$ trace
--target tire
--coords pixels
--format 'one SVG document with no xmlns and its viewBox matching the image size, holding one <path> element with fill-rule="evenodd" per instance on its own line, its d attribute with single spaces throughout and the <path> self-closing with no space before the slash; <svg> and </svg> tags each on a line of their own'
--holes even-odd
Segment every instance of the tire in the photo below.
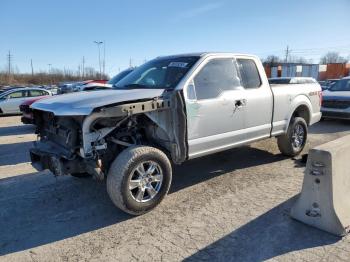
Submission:
<svg viewBox="0 0 350 262">
<path fill-rule="evenodd" d="M 278 147 L 281 153 L 286 156 L 292 157 L 296 156 L 300 154 L 304 148 L 307 140 L 308 131 L 308 127 L 306 122 L 303 118 L 299 117 L 294 117 L 291 121 L 286 134 L 283 135 L 278 137 Z M 302 128 L 303 135 L 298 136 L 297 140 L 296 142 L 295 135 L 296 129 L 301 130 L 298 128 Z"/>
<path fill-rule="evenodd" d="M 171 184 L 172 176 L 172 170 L 170 161 L 162 151 L 153 147 L 145 146 L 133 146 L 126 149 L 119 154 L 112 164 L 108 172 L 107 179 L 107 191 L 112 201 L 118 208 L 131 215 L 141 215 L 148 212 L 153 209 L 161 202 L 168 192 Z"/>
</svg>

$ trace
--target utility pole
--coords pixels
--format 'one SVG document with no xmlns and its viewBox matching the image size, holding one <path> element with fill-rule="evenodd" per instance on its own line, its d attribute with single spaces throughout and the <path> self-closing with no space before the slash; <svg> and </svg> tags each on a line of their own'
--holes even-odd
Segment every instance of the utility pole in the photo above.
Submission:
<svg viewBox="0 0 350 262">
<path fill-rule="evenodd" d="M 80 78 L 80 80 L 82 80 L 81 77 L 81 66 L 82 65 L 78 64 L 78 70 L 77 68 L 78 78 Z"/>
<path fill-rule="evenodd" d="M 33 62 L 31 58 L 31 71 L 32 77 L 34 75 Z"/>
<path fill-rule="evenodd" d="M 102 78 L 102 74 L 101 59 L 101 54 L 100 45 L 104 43 L 101 41 L 94 41 L 95 45 L 96 43 L 98 47 L 98 53 L 99 65 L 99 69 L 100 79 Z"/>
<path fill-rule="evenodd" d="M 285 63 L 289 62 L 288 61 L 288 60 L 291 50 L 290 51 L 288 44 L 287 47 L 285 51 Z"/>
<path fill-rule="evenodd" d="M 84 79 L 85 71 L 85 58 L 83 55 L 82 64 L 82 79 Z"/>
<path fill-rule="evenodd" d="M 103 75 L 105 75 L 105 56 L 106 46 L 106 42 L 104 39 L 104 53 L 103 57 L 104 55 L 103 60 Z"/>
<path fill-rule="evenodd" d="M 53 64 L 48 64 L 49 68 L 49 72 L 48 72 L 50 80 L 51 85 L 52 85 L 52 81 L 51 70 L 51 65 Z"/>
<path fill-rule="evenodd" d="M 10 49 L 7 56 L 8 60 L 8 80 L 10 83 L 11 79 L 11 74 L 12 64 L 12 60 L 13 56 L 11 54 Z"/>
<path fill-rule="evenodd" d="M 129 63 L 129 68 L 132 68 L 132 58 L 130 56 Z"/>
</svg>

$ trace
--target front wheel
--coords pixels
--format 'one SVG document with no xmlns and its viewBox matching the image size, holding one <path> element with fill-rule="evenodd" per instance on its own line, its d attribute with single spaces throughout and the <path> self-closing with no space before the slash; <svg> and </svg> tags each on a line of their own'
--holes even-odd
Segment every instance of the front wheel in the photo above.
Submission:
<svg viewBox="0 0 350 262">
<path fill-rule="evenodd" d="M 302 118 L 300 117 L 296 117 L 292 119 L 287 131 L 287 133 L 283 135 L 278 137 L 278 147 L 281 153 L 286 156 L 293 157 L 301 153 L 305 146 L 307 138 L 308 133 L 308 129 L 306 121 Z"/>
<path fill-rule="evenodd" d="M 170 161 L 164 153 L 158 149 L 146 146 L 133 146 L 126 149 L 119 154 L 112 164 L 108 172 L 107 181 L 107 191 L 113 203 L 119 208 L 127 213 L 134 215 L 141 215 L 155 208 L 163 199 L 169 190 L 172 178 L 172 171 Z"/>
</svg>

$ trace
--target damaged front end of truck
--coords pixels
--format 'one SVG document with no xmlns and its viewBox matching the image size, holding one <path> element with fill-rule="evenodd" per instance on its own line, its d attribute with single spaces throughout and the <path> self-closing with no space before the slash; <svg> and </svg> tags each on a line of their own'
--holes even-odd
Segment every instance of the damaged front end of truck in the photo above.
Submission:
<svg viewBox="0 0 350 262">
<path fill-rule="evenodd" d="M 34 108 L 34 117 L 37 128 L 38 140 L 30 151 L 32 163 L 39 169 L 49 169 L 54 175 L 70 175 L 77 176 L 88 174 L 99 180 L 104 179 L 112 162 L 121 151 L 128 147 L 136 145 L 150 145 L 161 149 L 176 163 L 182 163 L 187 158 L 186 133 L 186 117 L 183 99 L 180 90 L 164 96 L 156 97 L 150 99 L 142 99 L 94 108 L 88 116 L 75 115 L 57 115 L 53 112 L 40 110 L 40 106 Z"/>
</svg>

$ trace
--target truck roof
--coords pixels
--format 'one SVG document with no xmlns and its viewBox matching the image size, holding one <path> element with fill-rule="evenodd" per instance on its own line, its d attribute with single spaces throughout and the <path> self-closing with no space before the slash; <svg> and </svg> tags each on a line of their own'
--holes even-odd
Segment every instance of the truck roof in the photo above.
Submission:
<svg viewBox="0 0 350 262">
<path fill-rule="evenodd" d="M 254 58 L 258 58 L 257 56 L 249 54 L 238 53 L 226 52 L 195 52 L 191 53 L 187 53 L 172 55 L 164 56 L 160 56 L 157 58 L 171 58 L 180 57 L 197 56 L 202 57 L 218 55 L 223 55 L 240 56 L 245 56 Z"/>
</svg>

